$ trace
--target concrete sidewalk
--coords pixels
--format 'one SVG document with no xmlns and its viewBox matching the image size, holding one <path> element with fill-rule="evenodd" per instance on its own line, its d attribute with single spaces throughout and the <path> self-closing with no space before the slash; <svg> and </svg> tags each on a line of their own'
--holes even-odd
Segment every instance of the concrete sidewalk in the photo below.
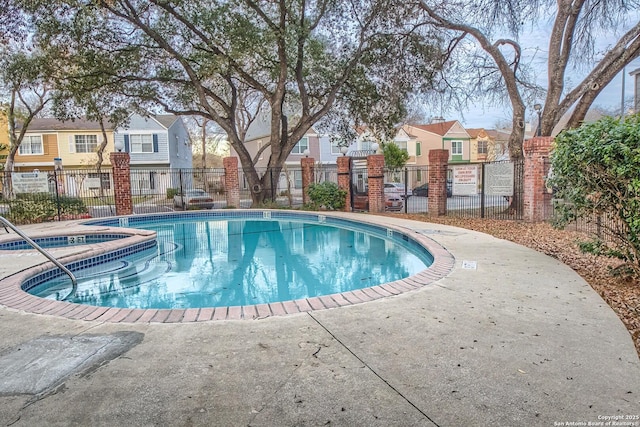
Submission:
<svg viewBox="0 0 640 427">
<path fill-rule="evenodd" d="M 627 330 L 606 303 L 571 269 L 550 257 L 512 243 L 473 231 L 389 217 L 374 217 L 379 221 L 422 232 L 449 250 L 456 259 L 456 268 L 446 277 L 420 290 L 352 306 L 250 321 L 216 321 L 185 324 L 123 324 L 73 320 L 0 309 L 0 401 L 0 421 L 3 425 L 152 426 L 315 426 L 320 425 L 365 426 L 549 426 L 612 421 L 640 424 L 640 362 Z M 38 256 L 15 258 L 2 255 L 0 278 L 43 259 Z M 476 261 L 477 269 L 462 269 L 462 261 Z"/>
</svg>

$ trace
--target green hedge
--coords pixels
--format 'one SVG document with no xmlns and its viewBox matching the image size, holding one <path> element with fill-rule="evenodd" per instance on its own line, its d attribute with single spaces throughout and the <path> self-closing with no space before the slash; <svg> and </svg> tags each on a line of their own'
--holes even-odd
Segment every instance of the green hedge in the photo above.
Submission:
<svg viewBox="0 0 640 427">
<path fill-rule="evenodd" d="M 324 208 L 330 210 L 337 210 L 341 209 L 345 206 L 347 191 L 339 189 L 338 185 L 332 182 L 325 181 L 321 183 L 314 183 L 309 186 L 308 193 L 311 203 L 311 208 L 315 209 Z"/>
<path fill-rule="evenodd" d="M 608 219 L 600 224 L 606 235 L 605 240 L 596 236 L 590 240 L 582 243 L 581 248 L 587 252 L 620 259 L 625 263 L 616 272 L 627 273 L 640 277 L 640 113 L 622 118 L 607 117 L 593 123 L 583 125 L 579 128 L 562 132 L 555 140 L 555 147 L 552 156 L 552 177 L 549 182 L 556 192 L 556 197 L 568 202 L 560 205 L 560 214 L 558 225 L 564 225 L 571 221 L 581 218 L 591 219 L 598 216 Z"/>
<path fill-rule="evenodd" d="M 84 203 L 81 199 L 67 196 L 59 196 L 56 200 L 56 196 L 44 193 L 36 194 L 18 195 L 16 199 L 9 201 L 9 211 L 8 215 L 11 220 L 17 224 L 37 223 L 56 220 L 58 215 L 58 205 L 60 208 L 61 220 L 76 216 L 86 214 L 88 211 Z"/>
</svg>

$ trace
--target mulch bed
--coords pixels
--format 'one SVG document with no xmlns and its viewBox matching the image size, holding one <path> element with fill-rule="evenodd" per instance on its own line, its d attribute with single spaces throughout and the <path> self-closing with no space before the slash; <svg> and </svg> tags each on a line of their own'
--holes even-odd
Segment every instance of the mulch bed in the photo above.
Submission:
<svg viewBox="0 0 640 427">
<path fill-rule="evenodd" d="M 582 253 L 577 245 L 577 241 L 585 239 L 585 235 L 578 232 L 554 229 L 549 223 L 529 223 L 513 221 L 466 218 L 444 217 L 433 217 L 417 214 L 406 214 L 404 215 L 393 215 L 413 220 L 443 224 L 478 231 L 525 246 L 546 254 L 559 260 L 573 269 L 591 285 L 612 308 L 620 318 L 630 332 L 637 351 L 640 356 L 640 280 L 632 280 L 611 276 L 610 269 L 618 266 L 618 261 Z"/>
</svg>

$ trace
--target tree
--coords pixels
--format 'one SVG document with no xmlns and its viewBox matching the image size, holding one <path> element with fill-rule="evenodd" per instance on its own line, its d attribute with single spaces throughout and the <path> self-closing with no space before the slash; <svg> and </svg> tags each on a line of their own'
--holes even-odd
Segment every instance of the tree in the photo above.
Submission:
<svg viewBox="0 0 640 427">
<path fill-rule="evenodd" d="M 50 2 L 25 2 L 36 18 L 40 38 L 75 53 L 67 59 L 78 64 L 76 77 L 102 75 L 113 83 L 112 87 L 143 105 L 160 105 L 168 112 L 180 115 L 196 115 L 214 121 L 227 133 L 230 144 L 238 155 L 249 186 L 254 189 L 253 201 L 258 204 L 271 193 L 269 176 L 278 176 L 288 155 L 310 127 L 324 118 L 332 109 L 349 112 L 354 117 L 369 121 L 381 118 L 390 123 L 402 114 L 402 102 L 409 91 L 428 83 L 438 63 L 439 50 L 425 40 L 421 27 L 410 25 L 407 16 L 413 16 L 401 0 L 358 0 L 346 2 L 334 0 L 277 2 L 260 0 L 145 2 L 118 0 L 83 3 L 62 0 Z M 268 117 L 268 141 L 261 150 L 269 150 L 268 172 L 261 177 L 255 167 L 259 155 L 251 152 L 246 145 L 247 131 L 258 117 Z M 366 115 L 383 110 L 385 115 Z"/>
<path fill-rule="evenodd" d="M 634 24 L 574 88 L 569 88 L 567 75 L 571 66 L 588 63 L 593 60 L 595 38 L 602 29 L 611 31 L 616 29 L 630 12 L 634 14 L 640 4 L 636 1 L 616 0 L 609 2 L 595 2 L 584 0 L 539 0 L 535 1 L 523 0 L 498 1 L 494 0 L 468 0 L 463 7 L 456 7 L 450 2 L 437 2 L 430 0 L 420 0 L 419 5 L 426 14 L 425 22 L 449 32 L 451 59 L 455 50 L 464 47 L 467 56 L 470 48 L 462 41 L 470 35 L 484 52 L 486 56 L 472 55 L 472 69 L 475 73 L 474 84 L 456 88 L 446 80 L 445 90 L 464 90 L 466 96 L 479 91 L 498 90 L 510 100 L 513 117 L 509 149 L 511 158 L 521 158 L 525 116 L 525 103 L 535 99 L 543 93 L 526 74 L 522 56 L 523 52 L 517 39 L 522 29 L 522 23 L 542 20 L 541 11 L 548 11 L 553 21 L 548 47 L 548 80 L 541 124 L 542 135 L 550 135 L 562 116 L 573 108 L 567 127 L 577 127 L 583 120 L 586 113 L 596 97 L 624 66 L 640 55 L 640 21 Z M 494 38 L 497 28 L 507 32 L 513 38 Z M 502 51 L 506 47 L 510 48 L 508 52 Z"/>
<path fill-rule="evenodd" d="M 393 142 L 388 142 L 383 145 L 383 154 L 385 159 L 385 163 L 386 167 L 390 169 L 395 171 L 399 170 L 404 167 L 409 158 L 409 155 L 407 151 L 402 149 L 396 144 Z"/>
<path fill-rule="evenodd" d="M 589 222 L 595 222 L 598 218 L 602 219 L 598 224 L 609 239 L 603 239 L 597 234 L 592 240 L 581 245 L 583 250 L 600 255 L 621 259 L 624 263 L 621 269 L 640 277 L 640 114 L 618 118 L 606 117 L 596 122 L 583 125 L 579 128 L 562 132 L 556 139 L 556 145 L 552 157 L 553 176 L 549 184 L 555 189 L 557 198 L 564 199 L 567 203 L 560 205 L 559 225 L 582 218 Z"/>
<path fill-rule="evenodd" d="M 11 176 L 14 169 L 14 159 L 24 138 L 28 126 L 33 119 L 40 114 L 51 101 L 53 92 L 45 77 L 49 71 L 50 63 L 46 53 L 34 47 L 31 51 L 21 51 L 17 52 L 7 49 L 0 52 L 0 82 L 2 94 L 7 97 L 8 101 L 4 107 L 4 113 L 8 121 L 9 149 L 4 167 L 4 185 L 3 190 L 5 197 L 12 197 L 13 191 Z"/>
<path fill-rule="evenodd" d="M 127 100 L 118 95 L 116 91 L 109 89 L 98 79 L 86 76 L 82 79 L 74 78 L 72 73 L 62 67 L 53 75 L 48 77 L 49 81 L 53 82 L 57 90 L 52 99 L 52 111 L 56 118 L 62 121 L 74 120 L 80 118 L 97 122 L 100 128 L 102 137 L 96 151 L 97 158 L 95 166 L 98 173 L 100 173 L 104 158 L 104 153 L 108 143 L 107 129 L 114 129 L 127 124 L 131 112 L 127 104 Z"/>
</svg>

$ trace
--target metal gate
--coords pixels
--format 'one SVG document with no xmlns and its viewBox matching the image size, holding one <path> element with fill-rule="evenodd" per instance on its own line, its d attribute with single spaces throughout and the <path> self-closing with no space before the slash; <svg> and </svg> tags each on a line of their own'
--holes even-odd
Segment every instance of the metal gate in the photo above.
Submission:
<svg viewBox="0 0 640 427">
<path fill-rule="evenodd" d="M 369 211 L 368 182 L 367 155 L 372 153 L 364 153 L 357 152 L 350 156 L 350 183 L 351 205 L 353 211 Z"/>
</svg>

